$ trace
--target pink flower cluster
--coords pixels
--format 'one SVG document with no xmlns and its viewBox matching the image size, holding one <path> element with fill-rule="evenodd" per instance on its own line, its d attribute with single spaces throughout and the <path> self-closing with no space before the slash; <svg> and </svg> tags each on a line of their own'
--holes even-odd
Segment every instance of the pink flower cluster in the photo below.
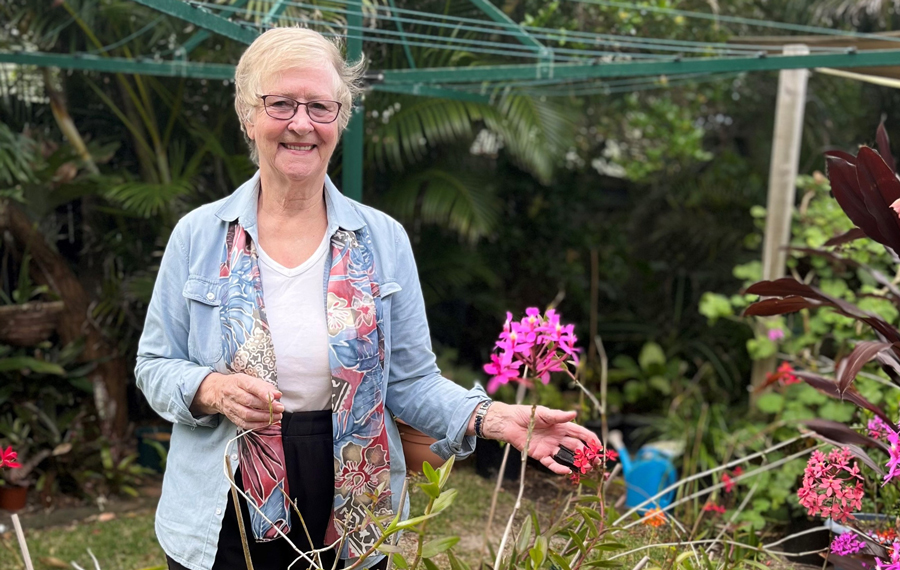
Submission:
<svg viewBox="0 0 900 570">
<path fill-rule="evenodd" d="M 876 439 L 887 439 L 887 435 L 890 429 L 884 421 L 880 417 L 876 416 L 872 419 L 868 421 L 867 428 L 869 437 Z"/>
<path fill-rule="evenodd" d="M 830 548 L 832 553 L 842 556 L 847 556 L 855 554 L 861 550 L 866 546 L 865 542 L 857 538 L 853 532 L 846 532 L 836 536 L 832 542 Z"/>
<path fill-rule="evenodd" d="M 889 550 L 890 554 L 890 561 L 886 562 L 876 557 L 876 566 L 877 570 L 900 570 L 900 542 L 894 542 L 892 546 Z"/>
<path fill-rule="evenodd" d="M 900 436 L 895 432 L 886 426 L 887 438 L 890 445 L 889 452 L 889 459 L 885 467 L 887 471 L 884 478 L 883 486 L 900 474 Z"/>
<path fill-rule="evenodd" d="M 560 318 L 553 309 L 549 309 L 542 315 L 539 309 L 533 307 L 526 310 L 526 316 L 520 321 L 514 321 L 511 313 L 507 312 L 507 319 L 495 345 L 499 352 L 491 355 L 491 362 L 484 365 L 484 371 L 491 375 L 487 388 L 488 393 L 493 393 L 502 385 L 514 381 L 528 384 L 528 376 L 537 377 L 545 384 L 549 382 L 551 372 L 567 370 L 567 364 L 578 365 L 578 349 L 573 346 L 577 340 L 574 334 L 574 324 L 564 325 L 560 323 Z M 522 372 L 523 366 L 527 368 L 524 375 Z"/>
<path fill-rule="evenodd" d="M 862 476 L 857 463 L 852 461 L 852 454 L 848 448 L 832 449 L 828 456 L 817 450 L 812 453 L 804 473 L 803 484 L 798 493 L 799 503 L 808 510 L 809 515 L 819 515 L 825 518 L 831 518 L 836 522 L 854 518 L 851 512 L 861 509 L 861 501 L 864 493 Z"/>
</svg>

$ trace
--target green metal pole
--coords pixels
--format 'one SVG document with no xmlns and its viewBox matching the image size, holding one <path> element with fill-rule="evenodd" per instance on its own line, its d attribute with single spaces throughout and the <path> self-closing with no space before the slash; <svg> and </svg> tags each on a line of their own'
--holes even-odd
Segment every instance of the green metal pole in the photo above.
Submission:
<svg viewBox="0 0 900 570">
<path fill-rule="evenodd" d="M 364 127 L 364 109 L 362 101 L 357 101 L 347 128 L 343 134 L 342 188 L 344 195 L 358 201 L 362 202 Z M 349 29 L 354 26 L 361 30 L 363 22 L 361 0 L 351 0 L 348 4 L 347 24 Z M 348 33 L 347 44 L 347 60 L 352 63 L 359 61 L 362 56 L 362 31 L 360 34 L 352 36 Z"/>
</svg>

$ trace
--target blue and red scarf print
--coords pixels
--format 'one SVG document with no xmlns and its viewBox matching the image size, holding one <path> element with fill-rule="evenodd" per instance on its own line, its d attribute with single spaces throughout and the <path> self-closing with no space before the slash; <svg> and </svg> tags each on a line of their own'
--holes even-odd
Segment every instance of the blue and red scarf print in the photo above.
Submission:
<svg viewBox="0 0 900 570">
<path fill-rule="evenodd" d="M 326 303 L 332 394 L 335 488 L 333 514 L 324 540 L 329 544 L 344 538 L 343 557 L 357 558 L 370 549 L 380 536 L 379 526 L 371 519 L 371 513 L 379 518 L 391 515 L 390 464 L 385 422 L 383 365 L 384 355 L 382 308 L 377 275 L 368 231 L 365 227 L 355 232 L 339 230 L 331 237 L 331 254 Z M 228 228 L 220 277 L 226 284 L 220 312 L 226 365 L 231 372 L 248 374 L 277 386 L 274 346 L 266 317 L 256 246 L 238 222 L 232 222 Z M 239 439 L 239 454 L 243 486 L 256 508 L 250 508 L 252 535 L 259 542 L 277 539 L 280 531 L 286 534 L 291 526 L 289 492 L 279 423 L 247 433 Z"/>
</svg>

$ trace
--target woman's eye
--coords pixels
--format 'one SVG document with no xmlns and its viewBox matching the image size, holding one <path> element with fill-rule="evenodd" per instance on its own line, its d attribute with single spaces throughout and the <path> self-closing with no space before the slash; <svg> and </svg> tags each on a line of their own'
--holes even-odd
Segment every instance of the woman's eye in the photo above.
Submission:
<svg viewBox="0 0 900 570">
<path fill-rule="evenodd" d="M 327 106 L 323 103 L 317 102 L 312 102 L 308 105 L 310 109 L 316 111 L 326 111 L 328 110 Z"/>
</svg>

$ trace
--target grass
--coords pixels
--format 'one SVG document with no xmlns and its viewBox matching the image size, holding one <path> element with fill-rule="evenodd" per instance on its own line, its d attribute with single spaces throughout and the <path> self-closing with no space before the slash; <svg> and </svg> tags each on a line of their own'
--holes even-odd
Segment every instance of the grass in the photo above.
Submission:
<svg viewBox="0 0 900 570">
<path fill-rule="evenodd" d="M 73 561 L 87 570 L 93 569 L 94 565 L 87 551 L 89 547 L 97 558 L 103 570 L 135 570 L 165 566 L 165 556 L 156 539 L 154 532 L 154 514 L 152 510 L 145 509 L 125 514 L 106 522 L 73 522 L 67 525 L 34 530 L 25 527 L 25 535 L 35 570 L 48 570 L 58 568 L 73 568 L 68 564 Z M 0 570 L 21 570 L 24 566 L 13 531 L 2 534 L 3 553 L 0 557 Z"/>
</svg>

